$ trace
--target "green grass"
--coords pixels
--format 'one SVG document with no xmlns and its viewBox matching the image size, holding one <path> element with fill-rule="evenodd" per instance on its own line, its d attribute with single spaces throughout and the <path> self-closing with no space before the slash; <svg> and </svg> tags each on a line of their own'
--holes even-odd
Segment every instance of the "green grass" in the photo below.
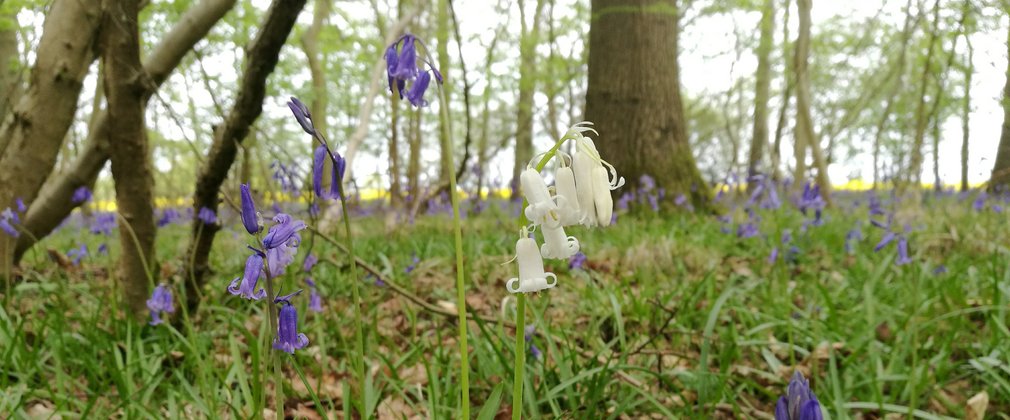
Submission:
<svg viewBox="0 0 1010 420">
<path fill-rule="evenodd" d="M 910 234 L 913 264 L 894 266 L 894 248 L 871 252 L 882 232 L 866 223 L 866 209 L 850 210 L 845 203 L 827 212 L 828 222 L 800 233 L 801 215 L 791 210 L 761 214 L 763 238 L 740 239 L 722 232 L 715 217 L 692 214 L 622 214 L 616 226 L 605 229 L 570 228 L 588 257 L 590 270 L 569 271 L 565 261 L 547 261 L 547 267 L 559 275 L 559 287 L 529 298 L 526 322 L 537 325 L 532 341 L 544 354 L 540 360 L 527 356 L 523 414 L 528 418 L 714 417 L 755 418 L 770 414 L 794 366 L 805 372 L 831 419 L 894 413 L 931 418 L 963 417 L 967 399 L 984 390 L 990 397 L 989 415 L 1003 419 L 1010 410 L 1010 266 L 1006 238 L 1009 225 L 1006 215 L 971 212 L 969 202 L 928 202 L 919 213 L 902 215 L 916 230 Z M 66 229 L 41 245 L 63 252 L 80 239 L 93 251 L 101 241 L 109 241 L 112 256 L 89 256 L 80 268 L 60 269 L 40 251 L 26 259 L 26 276 L 0 317 L 0 411 L 14 417 L 59 415 L 94 418 L 258 417 L 274 405 L 262 361 L 269 347 L 262 307 L 226 294 L 226 285 L 241 272 L 245 234 L 220 233 L 212 260 L 216 270 L 200 311 L 184 323 L 180 310 L 171 317 L 177 327 L 148 325 L 123 318 L 117 289 L 108 276 L 118 251 L 112 239 Z M 367 283 L 363 288 L 367 375 L 364 393 L 366 413 L 383 418 L 452 418 L 458 415 L 460 388 L 455 318 L 424 310 L 386 288 Z M 515 273 L 514 264 L 503 265 L 514 251 L 515 218 L 496 210 L 463 221 L 470 311 L 491 321 L 472 321 L 469 328 L 472 406 L 485 419 L 510 411 L 514 331 L 499 322 L 514 319 L 515 299 L 507 299 L 504 282 Z M 350 410 L 354 330 L 347 258 L 318 238 L 313 251 L 338 263 L 317 265 L 312 275 L 325 299 L 323 314 L 306 312 L 306 299 L 298 299 L 301 327 L 311 342 L 285 364 L 288 415 L 312 418 L 319 410 L 339 419 Z M 454 312 L 454 249 L 447 216 L 428 216 L 386 232 L 380 217 L 353 219 L 357 254 L 416 295 Z M 178 302 L 188 227 L 172 226 L 159 232 L 159 280 L 171 282 Z M 767 255 L 787 227 L 801 250 L 796 264 L 767 263 Z M 860 220 L 865 238 L 850 256 L 843 249 L 846 232 Z M 304 286 L 299 266 L 292 265 L 279 283 L 285 292 Z M 422 261 L 411 274 L 403 273 L 415 252 Z M 933 269 L 942 262 L 949 272 L 934 276 Z"/>
</svg>

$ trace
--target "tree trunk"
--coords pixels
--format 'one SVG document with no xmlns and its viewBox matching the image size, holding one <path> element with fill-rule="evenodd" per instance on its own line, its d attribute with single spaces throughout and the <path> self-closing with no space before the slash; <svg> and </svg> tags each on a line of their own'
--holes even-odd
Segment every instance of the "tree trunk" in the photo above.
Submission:
<svg viewBox="0 0 1010 420">
<path fill-rule="evenodd" d="M 292 29 L 298 16 L 307 0 L 274 0 L 248 49 L 238 92 L 232 108 L 225 118 L 224 123 L 215 130 L 215 137 L 207 158 L 196 181 L 196 190 L 194 194 L 194 214 L 204 207 L 217 212 L 220 190 L 235 159 L 238 146 L 246 137 L 252 125 L 262 112 L 262 105 L 266 90 L 266 79 L 273 71 L 277 63 L 280 51 Z M 199 303 L 202 288 L 209 270 L 209 257 L 214 238 L 219 228 L 218 224 L 207 224 L 194 217 L 191 241 L 186 255 L 190 256 L 190 279 L 187 305 L 195 310 Z"/>
<path fill-rule="evenodd" d="M 325 56 L 319 48 L 319 36 L 330 14 L 331 0 L 314 0 L 313 20 L 311 25 L 305 32 L 301 40 L 302 48 L 306 55 L 312 82 L 312 96 L 310 104 L 310 111 L 314 118 L 313 125 L 317 131 L 325 136 L 329 134 L 326 115 L 328 97 L 327 82 L 325 68 Z"/>
<path fill-rule="evenodd" d="M 785 60 L 784 67 L 783 76 L 785 87 L 782 92 L 782 104 L 780 109 L 772 146 L 771 157 L 771 166 L 774 179 L 778 180 L 782 179 L 780 172 L 781 152 L 781 144 L 787 121 L 787 117 L 793 90 L 795 86 L 795 82 L 793 79 L 793 71 L 791 71 L 789 60 Z M 785 0 L 783 13 L 782 36 L 783 41 L 782 48 L 782 57 L 790 57 L 789 32 L 789 20 L 791 0 Z"/>
<path fill-rule="evenodd" d="M 766 0 L 762 11 L 761 30 L 760 40 L 757 52 L 758 58 L 758 66 L 756 74 L 755 101 L 753 119 L 752 141 L 748 161 L 748 180 L 758 174 L 760 165 L 763 158 L 765 144 L 768 140 L 768 106 L 770 83 L 771 55 L 774 39 L 774 21 L 775 17 L 774 0 Z M 748 189 L 753 188 L 756 184 L 749 182 Z"/>
<path fill-rule="evenodd" d="M 484 67 L 484 73 L 488 81 L 485 85 L 482 97 L 483 107 L 481 113 L 481 131 L 480 138 L 478 142 L 477 161 L 477 191 L 478 197 L 482 197 L 482 190 L 485 184 L 487 177 L 487 166 L 489 144 L 490 128 L 490 107 L 492 87 L 490 81 L 492 78 L 492 66 L 494 62 L 496 47 L 500 37 L 500 31 L 495 33 L 487 49 L 487 55 Z"/>
<path fill-rule="evenodd" d="M 912 0 L 907 0 L 905 9 L 906 14 L 901 35 L 901 42 L 896 69 L 892 74 L 897 75 L 897 80 L 891 84 L 890 92 L 886 95 L 884 111 L 882 111 L 875 129 L 875 134 L 872 148 L 873 164 L 873 189 L 876 189 L 881 181 L 880 148 L 895 101 L 900 89 L 904 86 L 904 71 L 907 58 L 907 48 L 914 28 L 913 21 L 917 19 L 912 12 Z"/>
<path fill-rule="evenodd" d="M 1007 78 L 1003 91 L 1002 105 L 1004 112 L 1004 120 L 1002 126 L 1001 134 L 996 156 L 989 183 L 989 189 L 995 191 L 1010 183 L 1010 63 L 1008 63 L 1008 67 L 1006 72 Z M 1010 30 L 1008 30 L 1007 40 L 1008 50 L 1008 54 L 1010 54 Z"/>
<path fill-rule="evenodd" d="M 73 120 L 83 80 L 94 57 L 94 46 L 102 16 L 100 0 L 55 0 L 47 13 L 41 38 L 36 49 L 36 62 L 29 79 L 28 88 L 15 105 L 11 116 L 5 116 L 0 128 L 0 208 L 12 206 L 16 198 L 21 198 L 26 204 L 34 201 L 41 186 L 52 170 L 66 134 Z M 7 235 L 0 235 L 0 276 L 10 271 L 15 240 Z"/>
<path fill-rule="evenodd" d="M 593 122 L 601 135 L 596 144 L 603 158 L 611 162 L 623 176 L 634 181 L 646 173 L 654 178 L 657 185 L 673 196 L 682 193 L 690 197 L 696 208 L 704 209 L 709 206 L 710 192 L 696 165 L 688 140 L 679 83 L 678 53 L 679 17 L 676 2 L 658 4 L 648 0 L 593 0 L 591 10 L 594 17 L 590 27 L 588 57 L 589 69 L 586 101 L 586 119 Z"/>
<path fill-rule="evenodd" d="M 533 98 L 536 88 L 537 71 L 536 67 L 536 48 L 538 44 L 540 20 L 541 13 L 544 6 L 544 0 L 537 0 L 532 18 L 533 23 L 531 28 L 526 22 L 526 15 L 524 0 L 518 0 L 521 31 L 520 42 L 519 85 L 517 108 L 517 125 L 514 163 L 510 185 L 513 197 L 519 196 L 519 175 L 533 157 L 532 137 L 533 133 Z"/>
<path fill-rule="evenodd" d="M 811 0 L 797 0 L 799 23 L 799 32 L 796 43 L 794 69 L 796 73 L 796 98 L 797 116 L 796 133 L 797 143 L 809 148 L 817 171 L 816 181 L 820 188 L 822 197 L 830 203 L 831 186 L 827 171 L 827 166 L 818 139 L 814 131 L 810 111 L 810 85 L 807 60 L 809 55 L 811 24 Z M 804 179 L 798 177 L 795 185 L 801 185 Z"/>
<path fill-rule="evenodd" d="M 920 78 L 919 93 L 919 99 L 916 109 L 916 119 L 915 134 L 911 151 L 910 162 L 905 183 L 918 190 L 922 167 L 924 142 L 929 123 L 929 114 L 927 110 L 927 94 L 932 72 L 932 64 L 935 47 L 939 34 L 939 19 L 940 1 L 936 0 L 933 7 L 933 15 L 934 25 L 930 34 L 928 50 Z"/>
<path fill-rule="evenodd" d="M 83 185 L 93 189 L 96 179 L 109 157 L 109 120 L 105 112 L 99 112 L 90 130 L 83 149 L 68 170 L 47 181 L 37 199 L 31 203 L 23 221 L 23 227 L 32 235 L 21 235 L 18 239 L 14 254 L 14 262 L 20 261 L 24 254 L 36 241 L 49 235 L 78 205 L 71 201 L 73 191 Z M 144 69 L 149 83 L 142 86 L 145 103 L 168 77 L 194 45 L 206 35 L 216 22 L 220 20 L 235 4 L 235 0 L 204 0 L 189 9 L 155 47 L 144 63 Z"/>
<path fill-rule="evenodd" d="M 0 124 L 5 119 L 9 111 L 20 95 L 20 88 L 19 71 L 21 67 L 19 60 L 16 28 L 17 24 L 16 15 L 12 12 L 0 11 Z M 0 155 L 3 154 L 2 140 L 0 140 Z"/>
<path fill-rule="evenodd" d="M 962 137 L 960 162 L 961 166 L 960 189 L 963 192 L 969 190 L 968 174 L 969 166 L 969 127 L 971 107 L 970 90 L 971 90 L 974 67 L 973 63 L 974 49 L 969 36 L 966 33 L 965 37 L 968 51 L 968 57 L 967 62 L 964 67 L 965 78 L 962 117 Z M 1008 39 L 1008 45 L 1010 45 L 1010 39 Z"/>
<path fill-rule="evenodd" d="M 142 317 L 146 310 L 146 301 L 154 270 L 153 252 L 156 230 L 153 216 L 154 182 L 150 159 L 150 150 L 144 126 L 143 100 L 146 77 L 141 64 L 138 18 L 140 0 L 106 0 L 102 3 L 106 11 L 101 38 L 105 93 L 109 121 L 109 140 L 112 145 L 110 158 L 116 194 L 116 203 L 121 222 L 119 232 L 121 248 L 117 277 L 123 290 L 125 304 L 135 316 Z"/>
<path fill-rule="evenodd" d="M 398 110 L 401 100 L 397 95 L 392 95 L 390 102 L 391 109 L 390 118 L 390 135 L 388 147 L 389 161 L 390 193 L 390 204 L 394 212 L 401 208 L 402 204 L 402 192 L 400 172 L 399 134 L 398 128 L 399 120 L 399 114 Z"/>
<path fill-rule="evenodd" d="M 410 203 L 411 208 L 417 208 L 422 200 L 424 195 L 420 189 L 420 171 L 421 149 L 422 142 L 420 126 L 423 113 L 416 112 L 411 114 L 408 123 L 408 131 L 409 153 L 407 169 L 408 193 L 411 196 Z"/>
</svg>

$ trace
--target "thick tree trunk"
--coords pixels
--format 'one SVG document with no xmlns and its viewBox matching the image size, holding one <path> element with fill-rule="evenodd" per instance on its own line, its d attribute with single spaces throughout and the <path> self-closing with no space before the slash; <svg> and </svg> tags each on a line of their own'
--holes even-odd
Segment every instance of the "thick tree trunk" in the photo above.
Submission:
<svg viewBox="0 0 1010 420">
<path fill-rule="evenodd" d="M 775 13 L 774 8 L 774 0 L 766 0 L 762 11 L 761 30 L 761 36 L 757 52 L 758 58 L 758 66 L 756 74 L 755 101 L 753 119 L 752 140 L 748 162 L 748 179 L 759 173 L 759 167 L 763 158 L 765 144 L 768 140 L 768 105 L 770 84 L 771 58 L 771 51 L 773 46 Z M 754 183 L 748 182 L 748 189 L 753 188 Z"/>
<path fill-rule="evenodd" d="M 27 203 L 34 201 L 41 186 L 52 170 L 66 134 L 73 120 L 83 80 L 94 57 L 94 46 L 102 16 L 100 0 L 55 0 L 47 13 L 42 36 L 36 49 L 36 62 L 30 76 L 27 89 L 14 106 L 13 113 L 5 116 L 0 128 L 0 208 L 12 206 L 17 197 Z M 15 240 L 7 235 L 0 235 L 0 276 L 10 271 Z"/>
<path fill-rule="evenodd" d="M 799 33 L 797 37 L 795 54 L 794 69 L 796 73 L 796 99 L 797 115 L 796 134 L 797 143 L 810 150 L 817 172 L 816 181 L 825 200 L 830 202 L 831 186 L 827 171 L 827 166 L 817 137 L 814 132 L 810 111 L 810 85 L 808 69 L 808 60 L 810 44 L 811 20 L 811 0 L 797 0 L 799 20 Z M 803 184 L 803 179 L 798 176 L 795 185 Z M 798 167 L 801 162 L 797 162 Z"/>
<path fill-rule="evenodd" d="M 86 139 L 84 149 L 67 170 L 46 182 L 37 199 L 31 203 L 22 224 L 32 235 L 21 235 L 18 239 L 14 254 L 14 262 L 19 261 L 36 240 L 46 237 L 66 218 L 77 205 L 71 201 L 73 191 L 82 186 L 93 188 L 96 179 L 109 157 L 109 120 L 106 112 L 98 112 Z M 142 86 L 145 103 L 168 77 L 182 59 L 234 5 L 236 0 L 204 0 L 189 9 L 163 38 L 143 63 L 148 83 Z"/>
<path fill-rule="evenodd" d="M 521 27 L 519 77 L 519 87 L 517 107 L 517 127 L 513 170 L 510 185 L 512 189 L 512 196 L 516 197 L 520 192 L 518 186 L 519 175 L 533 157 L 533 147 L 532 143 L 533 129 L 533 98 L 536 88 L 536 48 L 538 44 L 540 16 L 544 5 L 544 0 L 537 0 L 532 17 L 533 21 L 532 28 L 527 24 L 524 1 L 520 0 L 518 4 L 520 12 Z"/>
<path fill-rule="evenodd" d="M 106 0 L 102 3 L 106 11 L 102 34 L 102 55 L 107 113 L 110 121 L 109 134 L 112 173 L 115 183 L 117 209 L 121 223 L 119 231 L 121 248 L 117 277 L 122 287 L 125 303 L 134 315 L 140 317 L 145 313 L 149 287 L 152 281 L 154 263 L 153 252 L 156 230 L 153 215 L 153 192 L 154 182 L 150 159 L 150 150 L 144 126 L 143 97 L 147 79 L 140 61 L 140 48 L 138 18 L 140 0 Z"/>
<path fill-rule="evenodd" d="M 593 0 L 592 7 L 593 20 L 590 27 L 588 88 L 586 98 L 586 119 L 593 122 L 600 135 L 596 144 L 603 158 L 611 162 L 626 179 L 635 180 L 647 173 L 672 196 L 682 193 L 690 197 L 696 208 L 709 207 L 710 192 L 697 167 L 688 142 L 679 82 L 678 53 L 679 17 L 676 2 L 658 4 L 648 0 Z"/>
<path fill-rule="evenodd" d="M 266 80 L 276 66 L 280 52 L 298 17 L 307 0 L 274 0 L 268 10 L 255 38 L 248 49 L 238 92 L 232 108 L 226 116 L 223 124 L 216 129 L 212 146 L 196 181 L 196 190 L 194 194 L 194 215 L 203 207 L 217 212 L 220 190 L 236 157 L 238 145 L 245 139 L 252 125 L 261 113 L 266 90 Z M 206 224 L 198 218 L 194 218 L 191 240 L 186 255 L 190 256 L 188 306 L 193 309 L 197 308 L 206 276 L 210 272 L 209 257 L 214 238 L 219 228 L 218 224 Z"/>
<path fill-rule="evenodd" d="M 0 11 L 0 124 L 6 118 L 9 111 L 20 95 L 19 70 L 21 66 L 18 55 L 16 31 L 17 26 L 16 15 L 12 12 Z M 0 155 L 3 155 L 3 140 L 0 140 Z"/>
<path fill-rule="evenodd" d="M 1007 73 L 1007 79 L 1003 91 L 1002 105 L 1004 112 L 1004 120 L 1002 126 L 1001 134 L 996 156 L 989 183 L 989 190 L 996 190 L 1010 183 L 1010 63 L 1008 63 Z M 1010 30 L 1008 30 L 1007 40 L 1008 50 L 1008 54 L 1010 54 Z"/>
</svg>

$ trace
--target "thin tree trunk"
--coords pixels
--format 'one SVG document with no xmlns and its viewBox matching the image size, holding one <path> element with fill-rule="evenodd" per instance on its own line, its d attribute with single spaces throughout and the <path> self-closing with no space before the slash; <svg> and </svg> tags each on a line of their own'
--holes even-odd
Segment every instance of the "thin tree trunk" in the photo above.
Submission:
<svg viewBox="0 0 1010 420">
<path fill-rule="evenodd" d="M 689 197 L 696 208 L 705 209 L 710 205 L 710 192 L 697 167 L 689 145 L 680 91 L 678 58 L 679 14 L 676 2 L 657 4 L 649 0 L 593 0 L 591 10 L 594 17 L 590 26 L 588 88 L 586 98 L 586 119 L 593 122 L 600 135 L 596 143 L 602 157 L 610 161 L 625 178 L 635 180 L 646 173 L 654 178 L 657 185 L 673 196 L 682 193 Z"/>
<path fill-rule="evenodd" d="M 881 181 L 880 151 L 882 142 L 893 107 L 895 98 L 904 84 L 904 71 L 907 59 L 907 48 L 914 28 L 913 21 L 918 19 L 912 12 L 912 0 L 908 0 L 905 7 L 906 15 L 901 36 L 901 42 L 895 74 L 898 78 L 891 86 L 890 92 L 885 97 L 885 106 L 881 114 L 875 129 L 875 135 L 872 149 L 873 161 L 873 189 L 877 188 Z"/>
<path fill-rule="evenodd" d="M 961 166 L 960 189 L 963 192 L 969 190 L 968 174 L 969 170 L 969 127 L 971 108 L 971 98 L 970 93 L 974 69 L 973 61 L 974 49 L 969 36 L 965 33 L 965 37 L 968 51 L 968 60 L 964 67 L 965 78 L 962 117 L 962 137 L 960 161 Z"/>
<path fill-rule="evenodd" d="M 121 222 L 119 231 L 121 248 L 117 277 L 122 287 L 125 305 L 135 316 L 142 317 L 146 310 L 146 301 L 154 270 L 153 252 L 156 230 L 153 217 L 154 182 L 151 164 L 150 149 L 144 126 L 144 86 L 146 79 L 140 60 L 140 47 L 138 17 L 140 0 L 106 0 L 102 3 L 106 11 L 102 34 L 102 40 L 105 94 L 108 103 L 107 112 L 110 121 L 109 140 L 112 145 L 110 158 L 116 194 L 116 203 Z"/>
<path fill-rule="evenodd" d="M 533 98 L 536 88 L 536 50 L 539 40 L 540 15 L 545 4 L 544 0 L 537 0 L 532 18 L 533 22 L 532 27 L 526 23 L 526 15 L 525 4 L 524 0 L 519 0 L 517 4 L 520 12 L 520 21 L 521 31 L 520 40 L 519 89 L 517 107 L 517 126 L 514 163 L 510 185 L 512 189 L 512 196 L 516 197 L 520 192 L 518 186 L 519 175 L 533 157 L 532 135 L 533 131 Z"/>
<path fill-rule="evenodd" d="M 771 164 L 773 176 L 777 181 L 783 179 L 780 173 L 781 155 L 781 144 L 787 121 L 787 117 L 794 87 L 793 73 L 790 68 L 791 61 L 786 59 L 784 63 L 784 67 L 783 76 L 785 87 L 782 92 L 782 103 L 778 117 L 771 154 Z M 789 41 L 790 37 L 789 30 L 789 20 L 791 0 L 784 0 L 782 35 L 783 42 L 782 47 L 782 57 L 790 57 Z"/>
<path fill-rule="evenodd" d="M 327 113 L 328 95 L 325 67 L 325 56 L 321 51 L 319 45 L 319 36 L 330 14 L 331 0 L 314 0 L 313 21 L 302 37 L 301 44 L 306 56 L 312 80 L 312 97 L 310 103 L 310 111 L 313 116 L 313 124 L 315 129 L 328 137 Z"/>
<path fill-rule="evenodd" d="M 452 0 L 448 0 L 449 11 L 453 24 L 453 32 L 457 45 L 457 53 L 459 61 L 460 75 L 459 77 L 463 84 L 463 88 L 462 92 L 464 103 L 465 131 L 463 149 L 463 155 L 456 169 L 456 174 L 457 182 L 460 182 L 465 176 L 468 164 L 472 142 L 472 123 L 471 99 L 470 93 L 471 89 L 471 84 L 468 79 L 468 73 L 462 49 L 463 40 L 459 28 L 459 23 Z"/>
<path fill-rule="evenodd" d="M 796 94 L 797 116 L 796 133 L 797 143 L 810 149 L 817 172 L 816 181 L 825 200 L 830 202 L 831 186 L 827 171 L 827 166 L 817 137 L 814 131 L 810 111 L 810 86 L 807 61 L 809 56 L 811 23 L 811 0 L 797 0 L 799 20 L 799 32 L 796 43 L 794 70 L 796 74 Z M 796 185 L 802 184 L 803 178 L 798 176 Z M 798 168 L 801 163 L 797 162 Z"/>
<path fill-rule="evenodd" d="M 930 34 L 928 50 L 919 82 L 919 98 L 916 109 L 916 116 L 915 135 L 910 153 L 910 162 L 905 183 L 918 190 L 924 154 L 922 149 L 924 145 L 925 133 L 929 124 L 929 115 L 927 109 L 927 93 L 933 68 L 932 64 L 935 47 L 939 34 L 939 19 L 940 1 L 938 0 L 934 3 L 933 12 L 934 25 Z"/>
<path fill-rule="evenodd" d="M 759 173 L 759 167 L 763 158 L 765 144 L 768 140 L 768 107 L 770 84 L 771 60 L 771 53 L 774 41 L 774 23 L 775 17 L 774 0 L 766 0 L 762 11 L 761 32 L 757 53 L 758 57 L 758 66 L 756 74 L 755 99 L 754 107 L 752 137 L 748 162 L 748 180 Z M 748 190 L 757 185 L 749 181 Z"/>
<path fill-rule="evenodd" d="M 485 85 L 482 99 L 483 107 L 481 115 L 481 132 L 480 139 L 478 143 L 477 162 L 478 171 L 477 178 L 477 189 L 478 197 L 482 196 L 482 191 L 487 177 L 489 140 L 490 132 L 490 107 L 492 87 L 491 82 L 491 68 L 494 61 L 496 48 L 501 32 L 499 30 L 492 39 L 487 49 L 487 55 L 484 67 L 484 73 L 488 80 Z"/>
<path fill-rule="evenodd" d="M 18 237 L 14 255 L 14 262 L 20 261 L 26 251 L 35 244 L 35 240 L 48 236 L 79 204 L 71 202 L 72 192 L 81 186 L 94 187 L 94 183 L 109 157 L 109 120 L 107 114 L 103 111 L 98 114 L 81 151 L 68 170 L 47 181 L 36 200 L 31 203 L 23 221 L 23 227 L 32 234 Z M 212 27 L 234 6 L 236 0 L 204 0 L 189 9 L 163 38 L 144 62 L 144 71 L 147 75 L 147 84 L 143 85 L 145 103 L 177 66 L 192 47 L 207 34 Z"/>
<path fill-rule="evenodd" d="M 307 0 L 273 0 L 255 37 L 248 49 L 236 99 L 223 124 L 215 130 L 215 137 L 207 158 L 196 181 L 196 190 L 194 194 L 194 214 L 204 207 L 217 212 L 220 190 L 235 159 L 238 146 L 247 136 L 253 124 L 262 112 L 262 106 L 266 91 L 266 79 L 274 71 L 281 50 Z M 192 310 L 197 308 L 206 277 L 210 270 L 209 257 L 215 235 L 219 229 L 218 224 L 206 224 L 198 218 L 194 218 L 191 239 L 186 256 L 190 255 L 188 305 Z"/>
</svg>

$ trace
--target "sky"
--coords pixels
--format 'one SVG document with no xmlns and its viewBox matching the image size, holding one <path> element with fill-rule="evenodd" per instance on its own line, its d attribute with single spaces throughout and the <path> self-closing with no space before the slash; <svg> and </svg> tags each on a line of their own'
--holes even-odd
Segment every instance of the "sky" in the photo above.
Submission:
<svg viewBox="0 0 1010 420">
<path fill-rule="evenodd" d="M 758 30 L 759 12 L 740 12 L 698 18 L 682 32 L 680 57 L 681 83 L 685 96 L 710 96 L 724 92 L 738 77 L 750 77 L 756 69 L 757 59 L 750 50 L 738 57 L 733 51 L 736 40 L 733 28 Z M 1007 66 L 1005 28 L 1008 23 L 1005 17 L 994 31 L 977 33 L 971 38 L 975 49 L 972 97 L 969 179 L 973 184 L 988 180 L 1003 120 L 1000 99 Z M 473 85 L 472 95 L 478 97 L 485 85 L 484 77 L 477 69 L 486 57 L 486 44 L 502 21 L 508 18 L 508 31 L 514 35 L 520 32 L 517 2 L 511 2 L 508 17 L 489 13 L 495 1 L 456 1 L 464 44 L 462 50 L 470 72 L 468 76 Z M 815 1 L 812 14 L 815 35 L 820 24 L 839 18 L 860 19 L 874 15 L 884 3 L 884 19 L 903 20 L 903 2 L 866 0 L 850 2 Z M 948 183 L 956 182 L 960 176 L 961 119 L 956 116 L 943 122 L 940 149 L 940 175 Z M 836 185 L 853 178 L 868 180 L 872 177 L 872 158 L 869 152 L 871 138 L 856 146 L 863 150 L 854 157 L 831 165 L 828 172 Z M 361 154 L 354 164 L 355 173 L 369 177 L 377 184 L 386 184 L 387 157 Z M 231 67 L 237 50 L 231 50 L 221 57 L 206 57 L 210 72 L 217 74 L 225 83 L 238 77 Z M 495 156 L 489 169 L 491 179 L 506 179 L 512 168 L 511 152 L 506 151 Z M 170 138 L 194 137 L 192 130 L 182 130 L 167 116 L 160 116 L 158 121 L 149 121 L 149 126 L 161 130 Z M 341 2 L 336 4 L 351 16 L 371 17 L 371 9 L 366 2 Z M 535 150 L 546 150 L 554 141 L 538 123 L 534 136 Z M 554 10 L 555 18 L 575 15 L 572 6 L 581 0 L 558 0 Z M 33 26 L 40 33 L 43 20 L 41 14 L 21 13 L 18 20 L 24 26 Z M 282 100 L 269 100 L 264 106 L 266 115 L 283 116 L 288 112 Z M 432 173 L 439 155 L 432 139 L 424 154 L 424 160 Z M 571 45 L 578 54 L 587 40 L 567 35 L 560 40 L 562 45 Z M 188 90 L 197 102 L 210 102 L 210 93 L 197 86 Z M 518 60 L 518 47 L 503 46 L 498 53 L 511 60 Z M 923 182 L 932 182 L 932 162 L 926 149 L 927 157 L 923 170 Z M 518 76 L 510 66 L 500 65 L 493 70 L 498 74 Z M 311 2 L 300 18 L 300 24 L 308 25 L 311 20 Z M 381 136 L 382 124 L 373 117 L 371 136 Z M 156 159 L 156 166 L 164 172 L 172 169 L 166 159 Z M 88 98 L 93 91 L 93 83 L 86 81 L 82 98 Z M 539 93 L 535 99 L 538 110 L 545 107 L 546 97 Z M 792 152 L 785 141 L 782 153 L 783 159 L 790 159 Z M 498 92 L 509 102 L 514 100 L 515 92 Z M 253 0 L 253 4 L 265 10 L 268 0 Z M 796 34 L 795 6 L 789 32 Z M 181 77 L 173 76 L 169 83 L 182 84 Z M 433 104 L 429 111 L 435 116 L 438 104 Z M 563 127 L 579 121 L 561 121 Z M 455 51 L 455 45 L 450 45 L 450 51 Z"/>
</svg>

